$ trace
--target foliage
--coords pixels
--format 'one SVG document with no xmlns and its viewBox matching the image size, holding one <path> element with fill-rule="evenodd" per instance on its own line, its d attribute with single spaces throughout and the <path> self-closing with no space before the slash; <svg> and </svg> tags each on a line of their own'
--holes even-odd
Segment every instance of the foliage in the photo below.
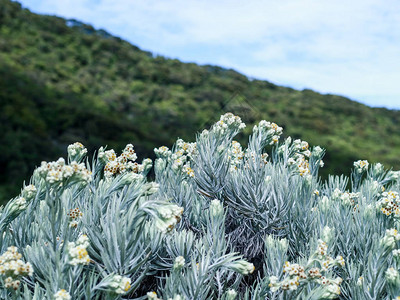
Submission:
<svg viewBox="0 0 400 300">
<path fill-rule="evenodd" d="M 273 119 L 283 126 L 287 135 L 308 140 L 312 144 L 319 144 L 331 150 L 325 158 L 326 165 L 322 175 L 346 173 L 348 164 L 359 158 L 399 168 L 398 153 L 400 149 L 400 112 L 383 109 L 373 109 L 339 96 L 319 94 L 310 90 L 298 91 L 263 81 L 250 79 L 234 71 L 208 65 L 202 66 L 153 55 L 101 30 L 96 30 L 91 26 L 77 21 L 35 14 L 8 0 L 0 0 L 0 153 L 0 198 L 4 202 L 10 197 L 16 195 L 22 181 L 27 179 L 40 160 L 54 160 L 61 155 L 67 145 L 78 140 L 86 145 L 91 153 L 101 144 L 121 151 L 127 143 L 134 141 L 137 151 L 141 156 L 155 158 L 151 150 L 161 144 L 171 146 L 177 136 L 186 139 L 194 139 L 193 133 L 211 125 L 211 121 L 228 111 L 240 114 L 245 122 L 252 125 L 259 119 Z M 251 130 L 245 130 L 238 140 L 243 143 Z"/>
<path fill-rule="evenodd" d="M 29 185 L 23 187 L 20 195 L 6 204 L 0 215 L 0 298 L 5 299 L 220 299 L 393 299 L 400 296 L 400 236 L 398 232 L 400 216 L 400 172 L 388 171 L 380 164 L 371 164 L 366 160 L 355 162 L 351 176 L 330 176 L 326 182 L 321 181 L 318 174 L 325 151 L 318 146 L 310 148 L 308 143 L 298 139 L 282 138 L 283 129 L 275 123 L 263 121 L 254 126 L 246 148 L 233 139 L 246 127 L 238 116 L 227 113 L 209 129 L 198 134 L 194 143 L 177 140 L 171 150 L 164 146 L 154 149 L 157 158 L 154 163 L 155 181 L 149 181 L 147 177 L 153 162 L 146 158 L 139 164 L 133 146 L 128 143 L 119 156 L 115 150 L 99 149 L 90 162 L 87 156 L 87 150 L 80 142 L 68 146 L 68 159 L 42 163 L 34 172 Z M 352 190 L 346 190 L 349 181 Z"/>
</svg>

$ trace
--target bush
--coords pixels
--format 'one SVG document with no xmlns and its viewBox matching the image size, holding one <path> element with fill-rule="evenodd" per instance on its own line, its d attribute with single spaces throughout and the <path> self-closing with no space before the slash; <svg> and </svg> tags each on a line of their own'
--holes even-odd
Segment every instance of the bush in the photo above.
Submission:
<svg viewBox="0 0 400 300">
<path fill-rule="evenodd" d="M 262 121 L 254 127 L 246 149 L 233 139 L 245 127 L 240 118 L 228 113 L 209 129 L 198 134 L 194 144 L 178 139 L 173 148 L 162 147 L 155 149 L 154 182 L 146 178 L 153 162 L 145 158 L 140 165 L 132 145 L 128 145 L 119 156 L 114 151 L 101 148 L 90 162 L 85 148 L 80 142 L 69 146 L 67 162 L 62 158 L 54 162 L 43 162 L 35 171 L 28 185 L 2 209 L 0 217 L 0 274 L 2 299 L 184 299 L 392 299 L 400 296 L 400 280 L 399 217 L 399 172 L 385 170 L 381 164 L 370 165 L 367 161 L 356 161 L 351 176 L 331 176 L 323 184 L 317 174 L 325 151 L 317 146 L 311 149 L 306 141 L 288 139 L 279 142 L 283 129 L 274 123 Z"/>
</svg>

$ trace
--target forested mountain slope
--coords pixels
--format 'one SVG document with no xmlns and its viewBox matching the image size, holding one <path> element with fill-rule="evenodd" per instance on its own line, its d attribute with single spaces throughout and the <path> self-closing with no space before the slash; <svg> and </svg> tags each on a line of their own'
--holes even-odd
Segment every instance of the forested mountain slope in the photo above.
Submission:
<svg viewBox="0 0 400 300">
<path fill-rule="evenodd" d="M 222 113 L 229 111 L 240 115 L 247 124 L 248 133 L 254 122 L 263 119 L 273 121 L 284 127 L 286 135 L 297 137 L 327 148 L 324 173 L 348 173 L 354 160 L 367 159 L 373 162 L 381 162 L 388 167 L 400 168 L 400 111 L 372 108 L 336 95 L 324 95 L 308 90 L 300 91 L 259 80 L 252 80 L 235 71 L 208 65 L 204 66 L 156 56 L 107 33 L 77 21 L 31 13 L 16 2 L 0 0 L 0 201 L 16 194 L 23 181 L 42 160 L 52 160 L 65 155 L 67 145 L 72 142 L 80 141 L 92 151 L 103 145 L 119 150 L 129 143 L 133 143 L 140 157 L 151 156 L 153 147 L 164 145 L 171 146 L 178 136 L 189 141 L 194 139 L 193 132 L 199 131 L 216 121 Z"/>
</svg>

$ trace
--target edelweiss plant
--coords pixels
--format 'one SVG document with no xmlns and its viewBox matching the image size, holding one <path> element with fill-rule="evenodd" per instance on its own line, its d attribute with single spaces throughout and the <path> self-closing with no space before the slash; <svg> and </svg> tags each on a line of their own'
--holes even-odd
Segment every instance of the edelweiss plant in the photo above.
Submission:
<svg viewBox="0 0 400 300">
<path fill-rule="evenodd" d="M 154 149 L 157 158 L 154 162 L 155 181 L 149 181 L 147 175 L 154 163 L 147 158 L 138 164 L 134 147 L 130 144 L 120 153 L 102 148 L 89 161 L 86 148 L 79 142 L 68 146 L 68 157 L 54 162 L 43 162 L 35 171 L 28 185 L 24 186 L 20 195 L 9 201 L 0 213 L 0 298 L 5 299 L 161 299 L 165 300 L 202 299 L 300 299 L 400 299 L 399 197 L 400 189 L 400 173 L 363 160 L 356 162 L 350 176 L 330 176 L 325 183 L 318 176 L 318 171 L 324 164 L 322 160 L 325 150 L 318 146 L 312 147 L 305 141 L 288 137 L 282 141 L 283 128 L 274 123 L 263 120 L 253 128 L 247 145 L 242 145 L 234 138 L 245 126 L 240 117 L 227 113 L 209 129 L 197 134 L 195 142 L 186 142 L 179 138 L 171 149 L 164 146 Z"/>
</svg>

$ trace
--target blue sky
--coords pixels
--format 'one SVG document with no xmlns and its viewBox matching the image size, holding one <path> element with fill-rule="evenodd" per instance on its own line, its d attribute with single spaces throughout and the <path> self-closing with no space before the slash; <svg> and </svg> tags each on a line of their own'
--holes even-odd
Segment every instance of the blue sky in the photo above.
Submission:
<svg viewBox="0 0 400 300">
<path fill-rule="evenodd" d="M 264 79 L 280 85 L 288 86 L 298 89 L 309 88 L 322 93 L 339 94 L 369 105 L 400 109 L 400 1 L 396 0 L 334 0 L 196 0 L 139 0 L 21 0 L 22 5 L 37 13 L 52 14 L 68 18 L 74 18 L 93 25 L 97 29 L 101 28 L 132 43 L 145 50 L 171 58 L 177 58 L 183 61 L 217 65 L 234 69 L 252 78 Z"/>
</svg>

